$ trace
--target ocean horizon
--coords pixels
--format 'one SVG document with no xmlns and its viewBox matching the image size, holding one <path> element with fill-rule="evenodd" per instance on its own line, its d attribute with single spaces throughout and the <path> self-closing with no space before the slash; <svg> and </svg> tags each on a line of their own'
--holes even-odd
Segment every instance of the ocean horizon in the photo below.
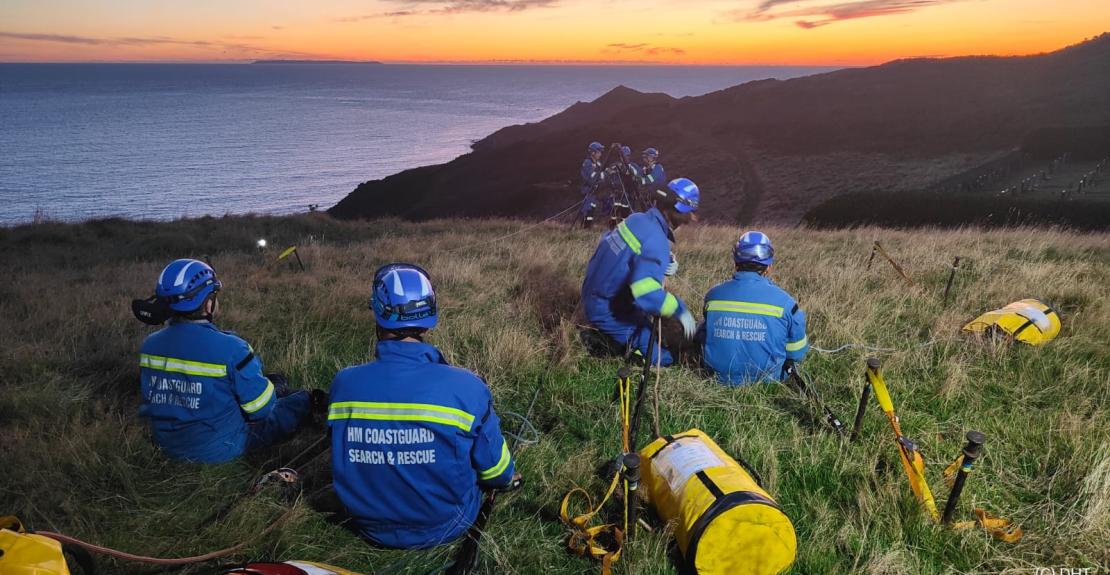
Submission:
<svg viewBox="0 0 1110 575">
<path fill-rule="evenodd" d="M 786 79 L 834 70 L 826 67 L 746 66 L 451 64 L 297 64 L 293 65 L 100 63 L 96 64 L 0 64 L 0 200 L 0 226 L 18 225 L 38 218 L 71 221 L 110 217 L 159 220 L 242 213 L 284 214 L 308 211 L 312 203 L 325 210 L 362 183 L 420 166 L 447 162 L 467 152 L 472 143 L 505 126 L 538 121 L 581 101 L 590 101 L 619 85 L 679 97 L 700 95 L 757 79 Z M 581 158 L 567 158 L 568 177 L 572 177 Z M 665 163 L 666 142 L 647 143 L 661 149 Z"/>
</svg>

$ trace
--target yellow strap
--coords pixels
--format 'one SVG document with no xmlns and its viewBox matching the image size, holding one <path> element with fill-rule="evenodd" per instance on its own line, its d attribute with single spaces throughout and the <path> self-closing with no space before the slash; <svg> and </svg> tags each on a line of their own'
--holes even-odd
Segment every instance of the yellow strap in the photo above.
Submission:
<svg viewBox="0 0 1110 575">
<path fill-rule="evenodd" d="M 1009 543 L 1019 541 L 1023 535 L 1021 527 L 1012 523 L 1009 519 L 997 517 L 982 509 L 975 509 L 976 520 L 956 522 L 950 526 L 955 530 L 964 530 L 977 527 L 981 528 L 997 540 Z"/>
<path fill-rule="evenodd" d="M 954 486 L 955 478 L 963 462 L 963 455 L 961 454 L 951 463 L 947 466 L 943 472 L 944 483 L 950 490 Z"/>
<path fill-rule="evenodd" d="M 876 398 L 879 403 L 882 410 L 888 413 L 888 416 L 892 414 L 894 410 L 891 397 L 890 396 L 883 377 L 880 371 L 868 368 L 866 371 L 867 377 L 873 389 Z M 894 421 L 897 421 L 895 417 Z"/>
<path fill-rule="evenodd" d="M 899 449 L 904 468 L 910 483 L 911 489 L 919 501 L 926 509 L 934 521 L 939 521 L 940 517 L 935 501 L 925 477 L 924 461 L 919 451 L 915 449 L 911 451 L 899 440 Z"/>
<path fill-rule="evenodd" d="M 574 488 L 564 496 L 560 509 L 560 518 L 571 530 L 567 545 L 569 550 L 580 556 L 589 556 L 602 561 L 602 575 L 611 574 L 611 565 L 620 559 L 624 538 L 624 532 L 614 524 L 605 524 L 593 527 L 587 527 L 588 523 L 604 506 L 615 490 L 620 481 L 621 471 L 617 470 L 602 501 L 595 508 L 589 494 L 583 488 Z M 586 499 L 588 512 L 572 517 L 569 512 L 570 498 L 578 492 Z M 607 548 L 604 542 L 597 540 L 604 535 L 612 536 L 612 548 Z"/>
<path fill-rule="evenodd" d="M 901 460 L 912 490 L 917 499 L 927 510 L 935 521 L 940 518 L 935 501 L 925 477 L 924 461 L 919 451 L 915 449 L 911 451 L 903 441 L 910 441 L 902 434 L 898 418 L 894 411 L 894 407 L 883 377 L 879 370 L 873 370 L 869 367 L 866 371 L 867 377 L 872 387 L 874 394 L 882 409 L 886 414 L 895 434 Z"/>
<path fill-rule="evenodd" d="M 291 246 L 285 250 L 277 257 L 275 261 L 280 261 L 287 257 L 293 253 L 297 250 L 297 246 Z"/>
</svg>

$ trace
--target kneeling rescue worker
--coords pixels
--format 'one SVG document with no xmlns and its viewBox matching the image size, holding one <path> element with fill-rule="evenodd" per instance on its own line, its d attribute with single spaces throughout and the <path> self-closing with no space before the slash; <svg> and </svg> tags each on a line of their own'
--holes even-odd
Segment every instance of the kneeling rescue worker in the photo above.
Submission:
<svg viewBox="0 0 1110 575">
<path fill-rule="evenodd" d="M 424 334 L 438 323 L 434 290 L 426 272 L 413 264 L 396 263 L 381 267 L 374 276 L 370 303 L 377 323 L 377 361 L 340 370 L 332 383 L 328 418 L 332 436 L 332 465 L 335 491 L 360 535 L 374 544 L 396 548 L 423 548 L 447 543 L 465 533 L 478 515 L 483 488 L 502 488 L 519 478 L 493 406 L 491 392 L 482 379 L 465 369 L 449 366 L 438 349 L 422 341 Z"/>
<path fill-rule="evenodd" d="M 263 448 L 288 439 L 311 417 L 312 398 L 306 390 L 284 395 L 262 371 L 262 363 L 248 343 L 233 333 L 220 330 L 211 322 L 220 309 L 217 293 L 222 286 L 213 269 L 203 261 L 180 259 L 168 264 L 158 279 L 155 295 L 167 305 L 171 315 L 167 326 L 147 337 L 141 348 L 140 365 L 142 402 L 139 413 L 149 419 L 154 440 L 168 456 L 178 459 L 209 463 L 227 462 L 248 451 Z"/>
<path fill-rule="evenodd" d="M 740 237 L 734 248 L 735 273 L 732 279 L 714 287 L 706 294 L 703 357 L 704 365 L 713 372 L 722 384 L 743 385 L 758 382 L 780 380 L 787 362 L 801 362 L 808 350 L 805 314 L 791 296 L 768 278 L 767 274 L 774 261 L 774 252 L 770 237 L 758 231 L 748 231 Z"/>
<path fill-rule="evenodd" d="M 685 223 L 695 221 L 700 195 L 697 185 L 685 178 L 677 178 L 667 185 L 667 195 L 659 200 L 656 206 L 642 213 L 634 213 L 613 230 L 603 235 L 587 267 L 581 295 L 587 321 L 620 347 L 633 349 L 655 364 L 654 350 L 648 350 L 653 328 L 652 316 L 675 317 L 682 325 L 686 338 L 691 339 L 695 333 L 696 323 L 692 314 L 682 301 L 664 289 L 662 282 L 665 275 L 673 275 L 678 266 L 671 256 L 671 244 L 674 240 L 673 230 Z M 673 362 L 670 352 L 664 349 L 661 355 L 661 365 L 669 365 Z"/>
</svg>

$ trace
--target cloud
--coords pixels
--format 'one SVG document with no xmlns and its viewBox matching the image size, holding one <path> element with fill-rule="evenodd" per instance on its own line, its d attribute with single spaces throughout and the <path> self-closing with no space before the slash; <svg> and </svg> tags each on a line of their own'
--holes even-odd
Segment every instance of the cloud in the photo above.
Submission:
<svg viewBox="0 0 1110 575">
<path fill-rule="evenodd" d="M 812 29 L 845 20 L 905 14 L 933 6 L 963 1 L 965 0 L 857 0 L 832 4 L 824 3 L 815 6 L 816 0 L 763 0 L 753 11 L 735 10 L 728 14 L 732 19 L 740 21 L 767 21 L 785 18 L 801 18 L 794 23 L 804 29 Z M 777 7 L 790 4 L 799 6 L 794 8 L 777 11 Z"/>
<path fill-rule="evenodd" d="M 76 44 L 97 45 L 106 43 L 100 39 L 68 35 L 29 33 L 16 33 L 0 31 L 0 38 L 5 38 L 29 41 L 37 41 Z"/>
<path fill-rule="evenodd" d="M 681 55 L 687 53 L 684 49 L 672 47 L 655 46 L 645 43 L 638 43 L 634 44 L 624 43 L 610 43 L 601 51 L 604 53 L 619 53 L 623 54 L 638 53 L 655 56 L 666 54 L 677 55 Z"/>
<path fill-rule="evenodd" d="M 301 52 L 265 48 L 239 42 L 192 40 L 162 36 L 142 37 L 110 37 L 106 38 L 71 35 L 8 32 L 0 31 L 0 39 L 5 38 L 24 41 L 103 46 L 145 46 L 172 45 L 235 52 L 245 57 L 262 55 L 271 56 L 319 58 L 319 55 Z"/>
<path fill-rule="evenodd" d="M 334 22 L 351 23 L 380 18 L 469 13 L 482 12 L 517 12 L 535 8 L 555 7 L 561 0 L 385 0 L 392 3 L 403 5 L 403 9 L 378 13 L 335 18 Z M 417 6 L 428 6 L 426 10 L 418 10 Z"/>
</svg>

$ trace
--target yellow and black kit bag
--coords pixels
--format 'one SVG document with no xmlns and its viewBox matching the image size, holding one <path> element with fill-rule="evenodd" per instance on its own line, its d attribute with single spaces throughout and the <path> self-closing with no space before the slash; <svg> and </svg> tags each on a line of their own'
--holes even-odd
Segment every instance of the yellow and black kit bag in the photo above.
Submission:
<svg viewBox="0 0 1110 575">
<path fill-rule="evenodd" d="M 674 523 L 676 540 L 690 571 L 699 575 L 775 575 L 786 571 L 796 558 L 797 539 L 792 523 L 774 500 L 743 467 L 700 430 L 693 429 L 684 433 L 659 438 L 641 450 L 639 455 L 647 464 L 642 466 L 642 485 L 646 486 L 649 500 L 663 520 Z"/>
<path fill-rule="evenodd" d="M 56 540 L 32 533 L 27 533 L 18 519 L 12 516 L 0 517 L 0 572 L 4 575 L 70 575 L 61 544 Z"/>
<path fill-rule="evenodd" d="M 990 335 L 1004 333 L 1014 340 L 1033 345 L 1041 345 L 1055 338 L 1060 333 L 1061 323 L 1059 314 L 1049 306 L 1036 299 L 1024 299 L 983 314 L 963 326 L 963 331 Z"/>
</svg>

